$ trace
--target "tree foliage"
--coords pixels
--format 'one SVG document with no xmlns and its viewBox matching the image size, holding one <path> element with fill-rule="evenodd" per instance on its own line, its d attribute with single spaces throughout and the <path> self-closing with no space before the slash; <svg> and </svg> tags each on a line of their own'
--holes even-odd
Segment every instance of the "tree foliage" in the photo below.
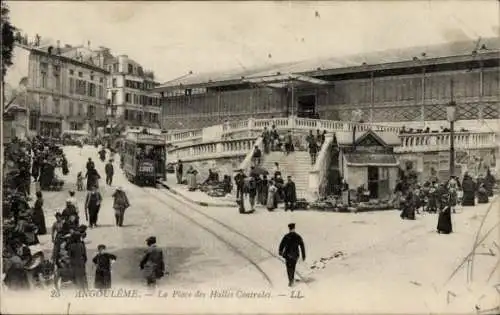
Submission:
<svg viewBox="0 0 500 315">
<path fill-rule="evenodd" d="M 9 15 L 9 9 L 4 1 L 2 1 L 1 6 L 1 21 L 2 41 L 1 48 L 2 56 L 2 79 L 3 79 L 8 69 L 12 64 L 13 51 L 15 39 L 15 34 L 17 30 L 10 22 Z"/>
</svg>

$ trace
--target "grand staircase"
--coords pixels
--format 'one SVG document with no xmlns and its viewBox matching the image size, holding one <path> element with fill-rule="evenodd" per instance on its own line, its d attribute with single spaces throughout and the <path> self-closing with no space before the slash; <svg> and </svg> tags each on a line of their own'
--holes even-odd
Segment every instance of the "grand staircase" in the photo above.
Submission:
<svg viewBox="0 0 500 315">
<path fill-rule="evenodd" d="M 311 171 L 312 167 L 309 153 L 301 151 L 297 151 L 286 155 L 282 152 L 271 152 L 263 157 L 262 167 L 271 173 L 275 162 L 278 162 L 283 178 L 286 183 L 286 177 L 291 176 L 296 185 L 297 193 L 297 198 L 307 198 L 309 183 L 309 172 Z"/>
</svg>

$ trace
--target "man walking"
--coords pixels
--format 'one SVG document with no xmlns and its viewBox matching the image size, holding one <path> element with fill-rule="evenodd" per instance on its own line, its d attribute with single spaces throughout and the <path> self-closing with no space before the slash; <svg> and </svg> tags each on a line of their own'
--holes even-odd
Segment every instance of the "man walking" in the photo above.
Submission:
<svg viewBox="0 0 500 315">
<path fill-rule="evenodd" d="M 90 192 L 87 195 L 85 203 L 85 207 L 86 213 L 88 213 L 89 220 L 89 224 L 91 228 L 97 226 L 98 214 L 101 205 L 102 199 L 102 195 L 98 192 L 96 187 L 94 186 Z"/>
<path fill-rule="evenodd" d="M 166 273 L 165 270 L 165 265 L 162 250 L 156 246 L 156 237 L 152 236 L 147 239 L 146 242 L 148 248 L 140 263 L 140 269 L 144 271 L 144 275 L 146 279 L 148 287 L 152 288 L 156 287 L 157 278 L 158 279 L 162 278 Z"/>
<path fill-rule="evenodd" d="M 106 180 L 106 184 L 111 187 L 113 178 L 114 172 L 113 161 L 111 158 L 108 163 L 105 166 Z"/>
<path fill-rule="evenodd" d="M 253 177 L 250 177 L 248 181 L 247 190 L 249 197 L 249 201 L 251 208 L 251 212 L 255 211 L 255 202 L 257 194 L 257 183 L 256 178 L 252 176 Z"/>
<path fill-rule="evenodd" d="M 279 248 L 279 253 L 285 260 L 287 272 L 289 283 L 289 287 L 293 286 L 296 266 L 299 256 L 299 246 L 303 261 L 306 259 L 305 248 L 303 240 L 301 236 L 295 232 L 295 223 L 288 224 L 289 232 L 285 235 L 280 243 Z"/>
<path fill-rule="evenodd" d="M 113 207 L 115 211 L 115 218 L 116 226 L 121 227 L 123 226 L 124 216 L 125 211 L 130 205 L 129 201 L 126 194 L 121 187 L 118 187 L 112 196 L 114 198 Z"/>
</svg>

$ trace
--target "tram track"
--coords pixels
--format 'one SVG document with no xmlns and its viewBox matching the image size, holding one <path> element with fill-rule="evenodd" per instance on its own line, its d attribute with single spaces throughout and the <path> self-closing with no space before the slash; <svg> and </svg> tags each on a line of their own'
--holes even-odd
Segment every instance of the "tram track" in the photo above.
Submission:
<svg viewBox="0 0 500 315">
<path fill-rule="evenodd" d="M 164 190 L 155 188 L 147 188 L 143 187 L 142 191 L 153 199 L 167 208 L 171 211 L 184 218 L 199 228 L 207 232 L 222 243 L 234 253 L 245 260 L 251 266 L 256 270 L 267 285 L 271 287 L 275 287 L 275 281 L 272 280 L 272 276 L 259 265 L 270 258 L 276 258 L 276 255 L 268 250 L 264 247 L 240 232 L 212 217 L 207 215 L 194 207 L 185 203 Z M 168 201 L 160 196 L 170 197 Z M 171 204 L 173 199 L 176 204 Z M 191 211 L 183 211 L 188 209 Z"/>
</svg>

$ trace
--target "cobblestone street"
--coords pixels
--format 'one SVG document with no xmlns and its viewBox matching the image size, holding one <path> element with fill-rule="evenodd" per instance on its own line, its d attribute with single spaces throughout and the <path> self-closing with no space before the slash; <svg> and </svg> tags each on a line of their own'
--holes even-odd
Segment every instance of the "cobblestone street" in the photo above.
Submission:
<svg viewBox="0 0 500 315">
<path fill-rule="evenodd" d="M 278 244 L 289 222 L 295 222 L 306 243 L 307 260 L 298 264 L 299 283 L 293 290 L 300 290 L 306 297 L 291 304 L 289 300 L 255 301 L 218 300 L 218 304 L 229 308 L 246 305 L 254 310 L 265 309 L 271 305 L 288 310 L 301 308 L 318 312 L 341 311 L 383 311 L 389 303 L 395 311 L 404 311 L 410 307 L 417 312 L 470 308 L 481 298 L 483 304 L 490 306 L 495 296 L 494 286 L 499 272 L 489 275 L 497 262 L 499 251 L 494 242 L 498 231 L 498 210 L 487 211 L 491 204 L 459 209 L 453 217 L 454 233 L 445 236 L 435 233 L 437 218 L 434 214 L 419 215 L 416 221 L 402 221 L 397 211 L 370 212 L 354 214 L 309 211 L 285 212 L 281 210 L 272 213 L 262 209 L 251 215 L 240 215 L 236 208 L 202 207 L 187 203 L 167 190 L 156 188 L 142 188 L 131 184 L 124 178 L 115 161 L 115 176 L 113 186 L 106 186 L 100 181 L 100 189 L 104 199 L 97 228 L 88 230 L 87 245 L 89 260 L 94 254 L 99 243 L 106 244 L 110 252 L 118 256 L 118 260 L 113 266 L 113 287 L 145 287 L 138 265 L 145 248 L 145 239 L 151 235 L 157 236 L 159 245 L 166 255 L 167 269 L 171 274 L 160 281 L 160 290 L 199 289 L 209 291 L 215 288 L 241 290 L 258 290 L 268 289 L 275 294 L 291 294 L 286 285 L 285 268 L 276 255 Z M 102 177 L 104 164 L 97 158 L 96 148 L 88 147 L 81 151 L 73 147 L 66 147 L 65 152 L 70 162 L 70 174 L 65 179 L 65 191 L 45 193 L 47 226 L 52 226 L 55 211 L 61 210 L 67 196 L 67 190 L 75 187 L 76 173 L 84 170 L 87 157 L 92 157 Z M 474 270 L 474 283 L 467 285 L 465 265 L 448 284 L 447 279 L 471 249 L 482 219 L 488 212 L 480 237 L 490 229 L 490 234 L 478 249 Z M 125 226 L 120 228 L 114 226 L 111 194 L 119 184 L 129 196 L 131 207 L 126 211 Z M 215 301 L 197 301 L 192 303 L 175 305 L 178 311 L 200 311 Z M 78 206 L 83 219 L 84 193 L 78 192 Z M 52 248 L 48 236 L 41 236 L 41 246 L 48 250 Z M 86 270 L 91 284 L 93 277 L 93 268 L 88 261 Z M 86 304 L 81 301 L 74 304 L 75 309 Z M 128 313 L 132 306 L 128 302 L 117 308 L 127 306 Z M 460 297 L 446 296 L 449 292 Z M 335 297 L 332 304 L 326 302 Z"/>
</svg>

